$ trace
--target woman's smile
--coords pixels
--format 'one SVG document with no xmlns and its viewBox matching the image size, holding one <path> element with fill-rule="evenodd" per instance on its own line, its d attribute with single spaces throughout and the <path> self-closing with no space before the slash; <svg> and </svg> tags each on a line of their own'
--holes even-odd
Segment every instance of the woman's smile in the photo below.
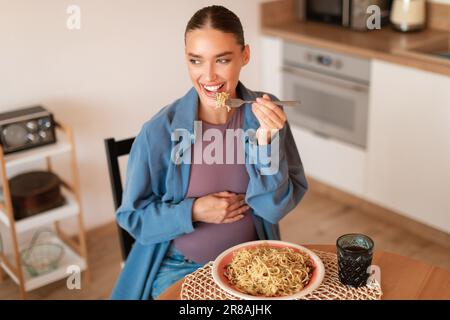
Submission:
<svg viewBox="0 0 450 320">
<path fill-rule="evenodd" d="M 215 101 L 216 97 L 216 94 L 220 92 L 225 92 L 226 90 L 226 82 L 221 82 L 223 83 L 212 84 L 200 83 L 199 85 L 201 90 L 206 97 L 210 99 Z"/>
</svg>

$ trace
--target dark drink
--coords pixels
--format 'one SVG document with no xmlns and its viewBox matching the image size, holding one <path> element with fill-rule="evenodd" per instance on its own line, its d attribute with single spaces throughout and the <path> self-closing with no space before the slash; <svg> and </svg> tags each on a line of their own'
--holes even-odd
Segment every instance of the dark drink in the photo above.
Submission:
<svg viewBox="0 0 450 320">
<path fill-rule="evenodd" d="M 344 249 L 353 253 L 361 253 L 366 251 L 366 249 L 361 247 L 355 246 L 349 246 Z"/>
<path fill-rule="evenodd" d="M 373 249 L 374 245 L 373 240 L 367 236 L 360 234 L 347 234 L 337 238 L 337 248 L 338 272 L 341 283 L 355 287 L 360 287 L 366 285 L 369 275 L 366 271 L 372 262 Z"/>
</svg>

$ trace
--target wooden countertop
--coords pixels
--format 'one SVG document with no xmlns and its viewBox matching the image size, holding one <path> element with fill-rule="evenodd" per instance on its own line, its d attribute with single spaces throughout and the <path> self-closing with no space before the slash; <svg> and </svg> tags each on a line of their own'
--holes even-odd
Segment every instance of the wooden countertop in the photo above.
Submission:
<svg viewBox="0 0 450 320">
<path fill-rule="evenodd" d="M 383 293 L 382 299 L 450 299 L 450 273 L 444 269 L 419 261 L 415 260 L 397 254 L 376 250 L 374 251 L 373 264 L 379 266 L 381 271 L 381 285 Z M 158 300 L 179 300 L 183 278 L 170 287 L 158 297 Z M 307 248 L 330 252 L 336 252 L 336 247 L 333 245 L 306 245 Z"/>
<path fill-rule="evenodd" d="M 365 31 L 367 32 L 356 31 L 340 26 L 308 21 L 303 22 L 290 20 L 286 22 L 267 25 L 266 22 L 262 24 L 261 30 L 263 34 L 278 37 L 290 41 L 332 50 L 343 53 L 371 59 L 378 59 L 445 75 L 450 76 L 450 60 L 435 58 L 429 58 L 416 55 L 409 53 L 406 49 L 433 42 L 446 37 L 450 38 L 450 32 L 427 29 L 414 33 L 403 33 L 395 31 L 391 26 L 386 26 L 379 30 Z"/>
</svg>

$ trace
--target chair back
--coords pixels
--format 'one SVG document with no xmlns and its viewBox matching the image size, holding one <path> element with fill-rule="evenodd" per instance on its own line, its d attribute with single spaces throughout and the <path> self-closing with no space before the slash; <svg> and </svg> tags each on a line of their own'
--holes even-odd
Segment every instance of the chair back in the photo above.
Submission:
<svg viewBox="0 0 450 320">
<path fill-rule="evenodd" d="M 122 201 L 123 187 L 120 171 L 119 162 L 119 158 L 129 154 L 135 137 L 122 140 L 116 140 L 113 138 L 104 139 L 106 152 L 111 186 L 115 211 L 120 207 Z M 118 225 L 118 227 L 120 244 L 123 261 L 125 261 L 130 251 L 135 240 L 129 233 Z"/>
</svg>

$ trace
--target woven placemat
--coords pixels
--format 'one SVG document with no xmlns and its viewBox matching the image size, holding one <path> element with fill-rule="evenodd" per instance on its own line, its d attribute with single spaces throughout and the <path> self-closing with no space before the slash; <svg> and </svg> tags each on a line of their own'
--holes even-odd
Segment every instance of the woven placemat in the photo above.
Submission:
<svg viewBox="0 0 450 320">
<path fill-rule="evenodd" d="M 313 250 L 319 257 L 322 261 L 325 267 L 325 275 L 322 284 L 315 290 L 311 293 L 299 299 L 302 300 L 381 300 L 382 292 L 380 284 L 375 280 L 371 280 L 369 284 L 363 287 L 355 288 L 341 284 L 338 277 L 338 268 L 336 254 L 317 250 Z M 186 276 L 182 284 L 181 295 L 181 300 L 238 300 L 241 299 L 228 293 L 220 288 L 214 281 L 211 273 L 213 262 L 208 263 L 191 274 Z"/>
</svg>

